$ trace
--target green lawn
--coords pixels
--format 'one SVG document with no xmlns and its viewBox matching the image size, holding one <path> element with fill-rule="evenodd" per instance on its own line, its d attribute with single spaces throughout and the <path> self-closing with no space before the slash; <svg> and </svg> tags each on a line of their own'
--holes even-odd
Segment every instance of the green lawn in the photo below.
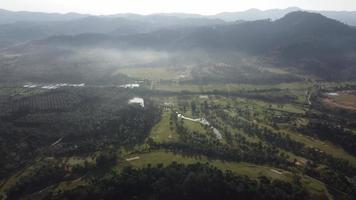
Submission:
<svg viewBox="0 0 356 200">
<path fill-rule="evenodd" d="M 183 121 L 185 127 L 189 129 L 190 131 L 194 131 L 201 134 L 205 134 L 211 130 L 209 129 L 205 129 L 203 125 L 199 122 L 195 122 L 183 119 L 184 123 Z"/>
<path fill-rule="evenodd" d="M 164 112 L 160 121 L 153 127 L 151 131 L 150 136 L 156 142 L 160 142 L 175 141 L 179 139 L 179 135 L 176 132 L 174 122 L 172 125 L 173 129 L 171 131 L 170 126 L 170 112 Z"/>
</svg>

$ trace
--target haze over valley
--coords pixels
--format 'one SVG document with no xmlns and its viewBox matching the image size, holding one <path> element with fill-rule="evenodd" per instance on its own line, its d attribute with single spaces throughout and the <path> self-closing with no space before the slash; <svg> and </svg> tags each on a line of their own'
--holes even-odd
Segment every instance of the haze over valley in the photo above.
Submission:
<svg viewBox="0 0 356 200">
<path fill-rule="evenodd" d="M 87 14 L 0 10 L 0 158 L 0 199 L 277 199 L 341 199 L 350 200 L 356 197 L 356 11 L 318 10 L 310 4 L 307 9 L 295 7 L 272 9 L 250 9 L 245 11 L 191 14 L 167 11 L 152 14 Z M 22 6 L 8 2 L 4 6 Z"/>
</svg>

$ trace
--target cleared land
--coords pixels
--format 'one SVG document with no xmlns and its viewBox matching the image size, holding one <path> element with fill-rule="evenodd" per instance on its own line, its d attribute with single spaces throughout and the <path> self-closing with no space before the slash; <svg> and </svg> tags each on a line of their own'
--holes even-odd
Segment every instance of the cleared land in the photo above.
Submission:
<svg viewBox="0 0 356 200">
<path fill-rule="evenodd" d="M 355 90 L 353 93 L 349 92 L 351 93 L 341 92 L 336 94 L 338 95 L 333 96 L 329 96 L 326 98 L 324 98 L 324 103 L 325 103 L 330 106 L 338 107 L 346 109 L 356 110 L 356 95 Z"/>
</svg>

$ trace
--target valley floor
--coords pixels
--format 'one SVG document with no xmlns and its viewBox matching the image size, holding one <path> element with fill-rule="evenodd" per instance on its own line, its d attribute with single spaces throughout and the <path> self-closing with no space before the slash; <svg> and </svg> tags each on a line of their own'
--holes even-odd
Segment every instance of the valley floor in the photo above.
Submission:
<svg viewBox="0 0 356 200">
<path fill-rule="evenodd" d="M 81 186 L 85 187 L 92 184 L 94 180 L 110 178 L 113 173 L 120 173 L 126 167 L 130 166 L 138 169 L 150 166 L 162 165 L 167 166 L 173 162 L 184 164 L 206 163 L 221 170 L 228 170 L 238 175 L 246 176 L 257 181 L 261 177 L 293 183 L 298 182 L 311 194 L 323 199 L 332 199 L 336 196 L 346 197 L 354 188 L 355 181 L 356 157 L 352 141 L 356 133 L 353 110 L 346 110 L 344 115 L 339 116 L 340 111 L 323 101 L 323 94 L 328 91 L 332 91 L 341 85 L 331 84 L 322 88 L 318 85 L 300 82 L 265 86 L 231 84 L 199 85 L 168 82 L 154 82 L 154 86 L 148 81 L 141 83 L 140 88 L 95 87 L 55 89 L 51 90 L 32 88 L 1 88 L 0 93 L 2 97 L 0 102 L 4 113 L 11 113 L 1 117 L 10 127 L 13 121 L 14 130 L 19 131 L 22 123 L 26 126 L 32 125 L 33 131 L 38 127 L 33 124 L 44 124 L 48 122 L 40 116 L 48 116 L 52 112 L 63 115 L 57 123 L 70 124 L 65 119 L 88 113 L 93 105 L 89 104 L 69 115 L 63 114 L 70 112 L 66 107 L 82 102 L 73 90 L 78 90 L 81 95 L 94 95 L 86 92 L 95 88 L 98 94 L 92 99 L 101 99 L 95 111 L 102 121 L 80 118 L 76 126 L 86 134 L 90 132 L 95 136 L 95 129 L 100 133 L 105 132 L 104 137 L 83 139 L 81 135 L 64 135 L 60 131 L 39 148 L 30 159 L 21 156 L 23 150 L 15 149 L 15 159 L 24 159 L 22 163 L 17 161 L 12 164 L 15 170 L 11 170 L 11 176 L 4 177 L 0 183 L 0 191 L 4 197 L 22 189 L 22 184 L 44 182 L 37 187 L 22 193 L 29 198 L 43 198 L 43 194 L 50 193 L 58 195 L 75 189 Z M 26 116 L 14 116 L 9 120 L 12 112 L 5 110 L 10 95 L 14 103 L 13 94 L 19 96 L 17 101 L 31 102 L 11 105 L 11 110 L 28 104 L 32 110 Z M 350 141 L 337 142 L 338 138 L 313 131 L 315 126 L 322 130 L 348 137 Z M 128 99 L 138 97 L 145 101 L 145 107 L 128 104 Z M 110 120 L 105 115 L 116 118 L 126 126 L 111 125 Z M 123 111 L 106 113 L 116 105 Z M 143 126 L 145 119 L 152 117 L 150 126 Z M 133 129 L 136 123 L 141 123 L 143 129 Z M 121 94 L 116 98 L 104 99 L 113 94 Z M 132 129 L 141 134 L 136 136 L 130 135 Z M 120 118 L 120 112 L 127 112 L 124 118 Z M 120 136 L 123 132 L 128 133 L 128 137 Z M 141 113 L 146 113 L 144 118 L 138 117 Z M 130 137 L 141 138 L 138 140 L 129 140 Z M 2 136 L 2 142 L 10 139 Z M 27 136 L 19 136 L 25 142 Z M 25 146 L 30 144 L 24 142 L 19 145 Z M 10 167 L 0 169 L 10 171 Z M 344 126 L 342 130 L 334 127 Z M 46 104 L 46 100 L 55 102 Z M 62 126 L 63 131 L 69 127 Z M 126 109 L 137 109 L 131 112 Z M 111 126 L 108 130 L 103 126 Z M 307 102 L 312 100 L 312 105 Z"/>
</svg>

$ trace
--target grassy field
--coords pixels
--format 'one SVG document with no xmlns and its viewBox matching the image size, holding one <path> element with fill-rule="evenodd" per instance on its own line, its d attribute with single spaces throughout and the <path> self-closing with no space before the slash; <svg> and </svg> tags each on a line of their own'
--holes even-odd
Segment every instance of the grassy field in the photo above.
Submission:
<svg viewBox="0 0 356 200">
<path fill-rule="evenodd" d="M 229 92 L 244 91 L 261 90 L 272 89 L 286 89 L 303 90 L 307 87 L 306 83 L 302 82 L 287 83 L 266 85 L 241 84 L 224 84 L 220 83 L 214 84 L 186 84 L 181 83 L 181 84 L 171 82 L 173 83 L 164 83 L 156 84 L 155 86 L 155 90 L 168 91 L 181 92 L 179 91 L 201 92 L 205 92 L 224 91 L 228 93 Z"/>
<path fill-rule="evenodd" d="M 175 141 L 179 139 L 179 135 L 175 132 L 175 125 L 173 122 L 171 126 L 170 123 L 170 112 L 164 112 L 161 119 L 152 129 L 150 133 L 150 137 L 156 142 L 164 142 Z M 169 128 L 172 126 L 173 129 Z"/>
<path fill-rule="evenodd" d="M 261 166 L 245 163 L 226 162 L 219 160 L 210 160 L 203 156 L 195 157 L 187 157 L 185 156 L 162 151 L 156 151 L 158 152 L 153 152 L 128 156 L 127 158 L 138 156 L 140 158 L 129 162 L 131 166 L 139 168 L 143 167 L 149 164 L 153 165 L 162 164 L 167 165 L 173 162 L 181 163 L 186 164 L 203 163 L 207 163 L 218 168 L 222 170 L 229 170 L 237 174 L 242 175 L 246 175 L 253 179 L 256 179 L 261 176 L 266 176 L 272 179 L 277 179 L 287 181 L 292 181 L 293 173 L 289 172 L 279 169 L 267 166 Z M 323 193 L 327 194 L 326 189 L 324 184 L 314 179 L 307 176 L 303 176 L 302 182 L 311 192 L 318 193 Z"/>
<path fill-rule="evenodd" d="M 257 116 L 259 117 L 264 116 L 263 111 L 267 109 L 279 110 L 291 113 L 299 114 L 303 114 L 305 112 L 305 108 L 300 105 L 292 104 L 283 104 L 283 107 L 277 104 L 271 103 L 267 103 L 262 101 L 254 100 L 250 100 L 242 98 L 230 98 L 214 96 L 210 96 L 209 99 L 200 99 L 193 96 L 184 98 L 183 100 L 188 102 L 194 100 L 198 103 L 202 103 L 203 101 L 207 100 L 209 104 L 214 105 L 219 105 L 224 106 L 229 105 L 232 107 L 238 106 L 248 108 L 253 112 L 261 113 Z M 310 147 L 317 148 L 331 155 L 336 157 L 345 159 L 349 161 L 356 167 L 356 157 L 351 155 L 341 148 L 329 142 L 306 136 L 296 132 L 291 131 L 287 129 L 280 130 L 281 131 L 286 133 L 294 140 L 305 144 Z M 169 137 L 166 133 L 170 133 L 169 127 L 169 123 L 168 121 L 164 123 L 160 123 L 153 129 L 156 136 L 157 135 L 162 135 L 159 137 Z M 189 130 L 193 130 L 199 133 L 206 133 L 206 130 L 198 123 L 184 120 L 184 124 Z M 233 133 L 237 133 L 246 136 L 250 142 L 257 142 L 260 140 L 257 138 L 252 138 L 247 134 L 239 130 L 233 129 L 231 126 L 227 126 Z M 235 116 L 244 119 L 239 113 L 235 113 L 234 109 L 228 109 L 224 111 L 230 114 L 228 115 Z M 168 98 L 173 107 L 177 107 L 179 99 L 177 98 Z M 269 128 L 274 129 L 268 125 L 263 122 L 259 122 L 259 125 Z M 184 114 L 191 118 L 191 113 L 188 109 Z"/>
<path fill-rule="evenodd" d="M 251 100 L 249 101 L 250 103 L 252 102 L 256 104 L 257 105 L 263 107 L 260 109 L 270 109 L 282 111 L 292 113 L 301 114 L 305 113 L 305 111 L 306 109 L 300 105 L 292 104 L 283 104 L 269 103 L 261 101 L 255 101 Z"/>
<path fill-rule="evenodd" d="M 187 120 L 183 120 L 184 122 L 184 126 L 190 130 L 190 131 L 194 131 L 200 134 L 205 134 L 211 130 L 209 129 L 205 129 L 199 122 L 195 122 Z"/>
<path fill-rule="evenodd" d="M 291 138 L 295 140 L 296 141 L 301 142 L 310 147 L 318 148 L 319 149 L 333 156 L 338 158 L 342 158 L 349 161 L 353 166 L 356 166 L 356 157 L 353 156 L 341 148 L 327 141 L 322 141 L 318 139 L 306 136 L 298 133 L 292 132 L 287 132 Z"/>
<path fill-rule="evenodd" d="M 163 112 L 161 119 L 152 129 L 150 133 L 150 137 L 155 140 L 153 141 L 159 142 L 163 142 L 176 141 L 179 139 L 179 135 L 176 133 L 175 129 L 175 125 L 174 123 L 170 124 L 170 115 L 172 111 L 168 109 L 168 111 Z M 198 122 L 195 122 L 183 119 L 179 119 L 183 121 L 183 126 L 187 128 L 188 130 L 193 131 L 194 131 L 199 134 L 204 134 L 204 136 L 207 132 L 211 132 L 211 130 L 209 129 L 205 129 L 203 125 Z M 192 115 L 190 110 L 180 113 L 184 113 L 184 116 L 194 118 Z M 177 109 L 175 104 L 171 104 L 176 108 Z M 173 99 L 170 103 L 174 102 L 174 100 Z"/>
<path fill-rule="evenodd" d="M 29 96 L 39 94 L 45 92 L 46 90 L 39 88 L 34 88 L 36 89 L 30 88 L 32 89 L 26 88 L 21 87 L 23 86 L 15 86 L 11 87 L 0 85 L 0 95 L 6 95 L 15 96 L 13 95 Z"/>
<path fill-rule="evenodd" d="M 219 105 L 225 105 L 229 104 L 231 107 L 238 106 L 243 107 L 250 110 L 252 112 L 256 112 L 260 114 L 254 118 L 255 119 L 265 115 L 262 113 L 267 109 L 272 109 L 278 111 L 278 110 L 297 114 L 302 114 L 305 112 L 305 108 L 299 105 L 291 104 L 283 104 L 283 108 L 279 105 L 271 103 L 267 103 L 262 101 L 253 100 L 249 100 L 241 98 L 230 99 L 228 98 L 215 98 L 211 100 L 211 103 Z M 288 134 L 293 140 L 303 143 L 310 147 L 317 148 L 331 155 L 336 157 L 345 159 L 349 161 L 356 167 L 356 158 L 341 148 L 330 142 L 326 141 L 322 141 L 316 138 L 314 138 L 289 130 L 287 126 L 287 129 L 277 130 Z M 239 116 L 239 118 L 249 121 L 242 116 L 230 109 L 225 111 L 232 116 Z M 267 124 L 267 121 L 264 121 L 257 123 L 261 126 L 273 129 L 272 127 Z M 300 118 L 300 120 L 306 120 L 308 119 Z"/>
</svg>

